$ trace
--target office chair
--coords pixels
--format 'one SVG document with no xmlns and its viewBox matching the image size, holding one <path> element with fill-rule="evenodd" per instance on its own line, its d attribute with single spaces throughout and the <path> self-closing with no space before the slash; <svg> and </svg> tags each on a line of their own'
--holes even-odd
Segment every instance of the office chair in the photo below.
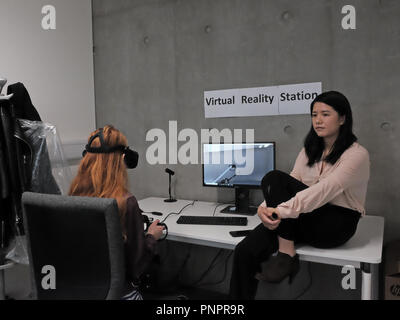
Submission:
<svg viewBox="0 0 400 320">
<path fill-rule="evenodd" d="M 59 300 L 63 299 L 74 300 L 121 299 L 125 278 L 125 272 L 124 249 L 119 215 L 116 200 L 96 198 L 54 195 L 25 192 L 22 196 L 23 220 L 26 233 L 32 283 L 32 293 L 34 299 Z M 55 289 L 49 287 L 54 279 Z M 54 266 L 55 275 L 53 279 L 51 270 Z"/>
</svg>

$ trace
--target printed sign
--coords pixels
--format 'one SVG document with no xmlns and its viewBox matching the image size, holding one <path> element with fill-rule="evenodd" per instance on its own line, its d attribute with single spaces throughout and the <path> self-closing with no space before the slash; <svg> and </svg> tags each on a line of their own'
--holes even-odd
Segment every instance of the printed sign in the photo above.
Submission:
<svg viewBox="0 0 400 320">
<path fill-rule="evenodd" d="M 320 83 L 312 83 L 289 85 L 239 89 L 235 89 L 208 91 L 204 92 L 204 98 L 205 118 L 234 117 L 261 116 L 297 114 L 308 114 L 310 111 L 310 104 L 314 99 L 318 95 L 322 92 L 322 84 Z"/>
</svg>

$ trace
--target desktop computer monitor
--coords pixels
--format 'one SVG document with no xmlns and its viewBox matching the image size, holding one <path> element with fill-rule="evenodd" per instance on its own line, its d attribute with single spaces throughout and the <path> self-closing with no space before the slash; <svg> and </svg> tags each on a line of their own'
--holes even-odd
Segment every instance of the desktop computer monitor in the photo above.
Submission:
<svg viewBox="0 0 400 320">
<path fill-rule="evenodd" d="M 249 204 L 249 189 L 257 189 L 261 187 L 261 181 L 265 174 L 275 169 L 275 142 L 261 142 L 263 143 L 203 144 L 202 157 L 203 186 L 226 188 L 235 188 L 235 206 L 230 206 L 220 211 L 226 213 L 235 213 L 252 215 L 256 213 L 257 207 L 251 207 Z"/>
</svg>

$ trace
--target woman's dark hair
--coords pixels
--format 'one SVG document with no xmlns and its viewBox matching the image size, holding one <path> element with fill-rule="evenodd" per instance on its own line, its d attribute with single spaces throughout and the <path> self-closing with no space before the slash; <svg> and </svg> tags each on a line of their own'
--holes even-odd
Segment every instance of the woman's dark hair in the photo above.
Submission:
<svg viewBox="0 0 400 320">
<path fill-rule="evenodd" d="M 335 142 L 331 151 L 324 161 L 333 164 L 338 160 L 345 150 L 351 146 L 358 138 L 353 134 L 352 129 L 353 123 L 351 107 L 349 102 L 345 96 L 339 92 L 335 91 L 328 91 L 330 92 L 325 92 L 316 97 L 311 104 L 310 110 L 311 116 L 315 102 L 321 102 L 326 104 L 333 108 L 341 116 L 345 116 L 345 122 L 340 128 L 339 134 Z M 319 137 L 312 126 L 304 142 L 305 151 L 308 158 L 308 163 L 307 165 L 311 167 L 313 164 L 320 161 L 324 150 L 324 143 L 323 138 Z"/>
</svg>

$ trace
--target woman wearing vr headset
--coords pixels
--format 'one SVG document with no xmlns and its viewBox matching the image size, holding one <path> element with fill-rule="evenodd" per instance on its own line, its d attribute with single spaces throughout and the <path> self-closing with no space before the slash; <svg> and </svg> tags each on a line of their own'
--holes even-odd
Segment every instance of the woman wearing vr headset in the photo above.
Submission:
<svg viewBox="0 0 400 320">
<path fill-rule="evenodd" d="M 144 234 L 142 211 L 139 207 L 136 198 L 128 191 L 128 181 L 127 168 L 133 169 L 137 166 L 138 154 L 127 146 L 127 138 L 118 130 L 111 126 L 106 126 L 91 133 L 80 163 L 77 175 L 72 182 L 69 192 L 71 196 L 84 196 L 104 198 L 115 198 L 118 204 L 124 241 L 127 270 L 127 285 L 122 299 L 129 300 L 142 300 L 138 287 L 139 278 L 152 260 L 157 251 L 157 240 L 162 237 L 164 227 L 158 225 L 159 220 L 155 220 L 150 226 L 146 234 Z"/>
</svg>

